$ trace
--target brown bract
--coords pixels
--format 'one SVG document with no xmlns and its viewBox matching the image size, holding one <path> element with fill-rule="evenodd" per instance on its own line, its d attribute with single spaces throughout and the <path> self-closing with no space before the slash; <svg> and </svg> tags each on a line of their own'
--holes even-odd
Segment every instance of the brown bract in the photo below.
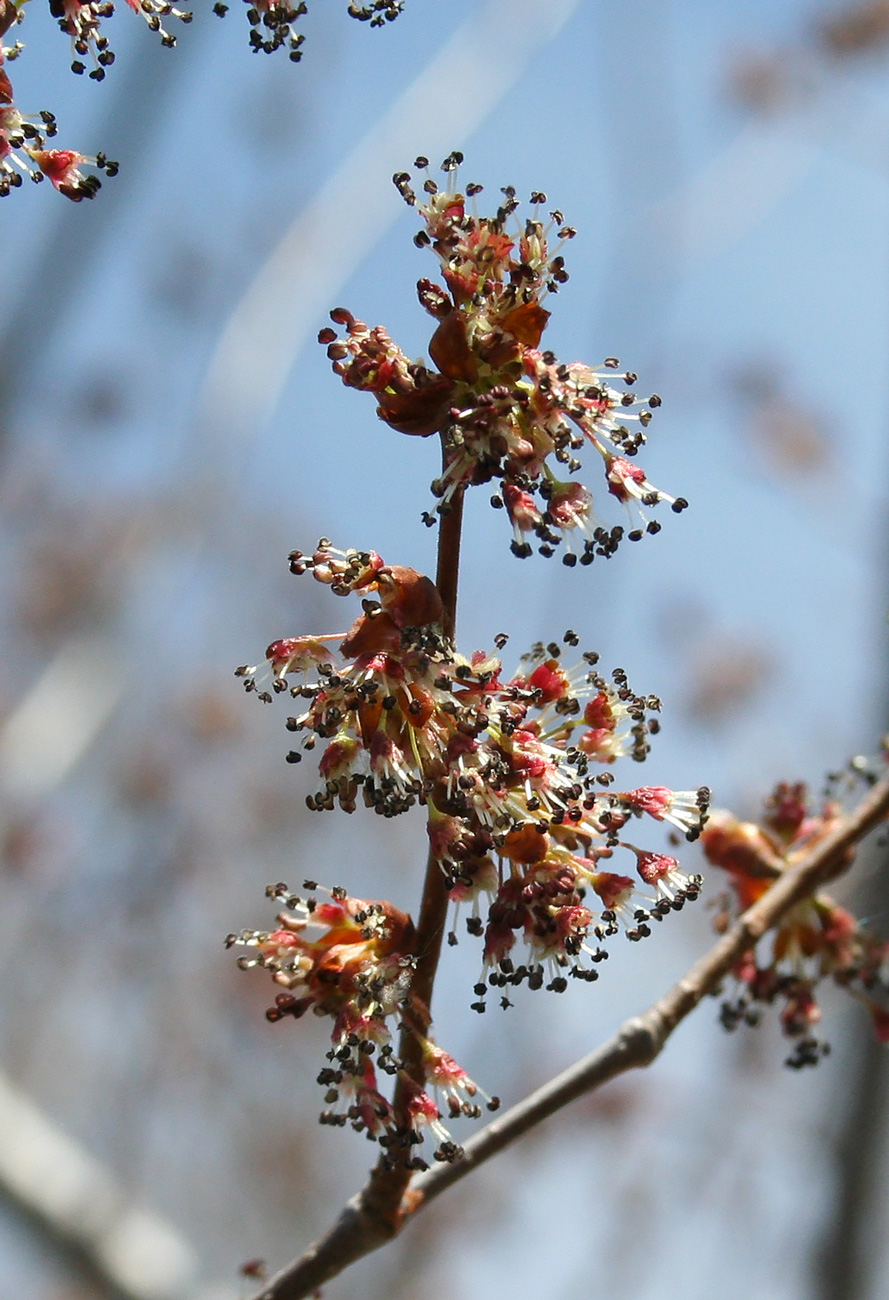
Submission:
<svg viewBox="0 0 889 1300">
<path fill-rule="evenodd" d="M 426 372 L 431 376 L 426 382 L 418 384 L 413 390 L 406 392 L 381 391 L 378 395 L 377 415 L 396 431 L 407 435 L 427 437 L 439 431 L 453 400 L 454 382 L 445 376 Z"/>
</svg>

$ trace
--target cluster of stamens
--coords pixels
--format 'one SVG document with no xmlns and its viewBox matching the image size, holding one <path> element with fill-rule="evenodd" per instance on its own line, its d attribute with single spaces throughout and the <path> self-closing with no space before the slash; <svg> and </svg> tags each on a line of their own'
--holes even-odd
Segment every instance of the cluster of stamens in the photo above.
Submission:
<svg viewBox="0 0 889 1300">
<path fill-rule="evenodd" d="M 425 803 L 431 851 L 446 877 L 455 912 L 469 903 L 468 931 L 484 939 L 484 980 L 496 987 L 522 984 L 561 991 L 570 977 L 592 980 L 604 953 L 599 944 L 622 929 L 634 941 L 699 893 L 700 877 L 685 875 L 675 857 L 635 847 L 629 828 L 647 816 L 696 839 L 706 819 L 710 791 L 674 792 L 659 786 L 614 792 L 611 767 L 619 757 L 645 760 L 660 704 L 656 697 L 635 695 L 620 668 L 606 680 L 590 652 L 573 671 L 562 667 L 563 650 L 576 648 L 579 639 L 569 630 L 560 642 L 536 645 L 511 678 L 504 678 L 500 658 L 478 651 L 469 660 L 459 655 L 439 627 L 440 599 L 434 584 L 411 569 L 386 565 L 374 552 L 336 551 L 324 538 L 312 557 L 294 551 L 290 564 L 296 573 L 310 572 L 338 594 L 376 592 L 348 633 L 280 639 L 267 652 L 271 689 L 263 689 L 255 668 L 238 669 L 248 689 L 270 703 L 277 692 L 308 701 L 304 712 L 287 720 L 288 730 L 302 735 L 304 751 L 324 742 L 319 764 L 323 785 L 307 799 L 310 809 L 355 809 L 360 791 L 366 804 L 386 817 Z M 632 876 L 603 867 L 620 849 L 632 856 Z M 523 943 L 527 959 L 514 961 L 516 942 Z M 456 923 L 448 936 L 456 943 Z"/>
<path fill-rule="evenodd" d="M 819 892 L 797 904 L 756 948 L 745 953 L 734 969 L 735 991 L 722 1002 L 720 1020 L 727 1029 L 758 1024 L 765 1006 L 779 1005 L 782 1031 L 795 1044 L 785 1063 L 796 1070 L 817 1063 L 830 1047 L 817 1036 L 822 1012 L 815 995 L 818 985 L 828 979 L 855 995 L 868 1009 L 879 1041 L 889 1042 L 889 944 L 867 930 L 854 916 L 825 893 Z M 840 826 L 841 804 L 828 798 L 819 810 L 813 806 L 805 785 L 781 783 L 767 802 L 760 823 L 743 823 L 724 811 L 713 813 L 701 839 L 708 860 L 728 873 L 731 890 L 717 901 L 716 928 L 723 932 L 733 918 L 756 902 L 779 876 Z"/>
<path fill-rule="evenodd" d="M 412 1168 L 425 1169 L 427 1162 L 413 1151 L 428 1130 L 437 1140 L 436 1159 L 453 1160 L 463 1153 L 443 1124 L 443 1116 L 476 1118 L 481 1112 L 479 1097 L 495 1110 L 500 1102 L 484 1093 L 455 1061 L 428 1037 L 429 1013 L 411 993 L 413 926 L 410 918 L 389 903 L 356 899 L 338 887 L 328 891 L 327 899 L 318 899 L 318 883 L 304 881 L 305 897 L 292 893 L 284 882 L 268 887 L 266 893 L 281 907 L 274 931 L 248 930 L 229 935 L 225 943 L 252 950 L 238 961 L 240 968 L 267 970 L 281 990 L 266 1014 L 271 1023 L 302 1016 L 307 1012 L 333 1020 L 332 1044 L 317 1081 L 323 1088 L 326 1108 L 319 1117 L 324 1124 L 363 1131 L 386 1151 L 388 1162 L 404 1161 Z M 393 1030 L 405 1026 L 416 1035 L 426 1086 L 408 1080 L 393 1045 Z M 402 1080 L 406 1094 L 403 1118 L 398 1121 L 391 1103 L 380 1089 L 379 1075 Z"/>
<path fill-rule="evenodd" d="M 15 60 L 23 47 L 18 41 L 10 46 L 0 45 L 0 198 L 21 186 L 25 178 L 41 183 L 46 177 L 58 191 L 74 201 L 93 197 L 102 184 L 95 174 L 81 170 L 86 164 L 112 177 L 118 171 L 117 164 L 100 154 L 92 158 L 75 151 L 47 148 L 47 141 L 56 135 L 55 116 L 45 111 L 36 116 L 24 116 L 15 105 L 12 84 L 3 64 Z M 0 11 L 0 38 L 18 20 L 20 13 L 13 4 Z"/>
<path fill-rule="evenodd" d="M 104 21 L 113 17 L 115 10 L 113 0 L 50 0 L 50 9 L 60 29 L 71 38 L 73 56 L 71 69 L 80 76 L 86 71 L 86 59 L 90 57 L 93 66 L 88 75 L 99 82 L 105 78 L 107 68 L 114 63 L 115 57 L 102 26 Z M 176 46 L 176 37 L 165 28 L 163 20 L 172 17 L 187 25 L 192 21 L 193 13 L 176 9 L 170 0 L 126 0 L 128 7 L 143 17 L 149 29 L 159 35 L 163 46 L 170 48 Z"/>
<path fill-rule="evenodd" d="M 542 218 L 546 195 L 532 194 L 532 215 L 522 224 L 512 222 L 519 202 L 510 186 L 493 218 L 475 212 L 478 184 L 458 192 L 455 175 L 463 156 L 455 152 L 442 164 L 447 181 L 443 190 L 427 173 L 419 200 L 405 172 L 393 178 L 401 194 L 424 218 L 415 243 L 431 247 L 439 259 L 443 285 L 424 278 L 417 283 L 420 302 L 437 323 L 428 347 L 432 365 L 410 360 L 381 327 L 370 328 L 342 307 L 330 314 L 344 334 L 326 328 L 318 335 L 344 384 L 374 393 L 379 417 L 396 430 L 414 436 L 441 435 L 445 452 L 444 472 L 431 484 L 439 515 L 448 512 L 455 494 L 469 485 L 500 481 L 491 504 L 506 511 L 512 525 L 514 554 L 530 556 L 534 537 L 541 554 L 550 555 L 563 543 L 565 564 L 590 563 L 598 556 L 610 557 L 625 534 L 634 541 L 661 528 L 647 511 L 664 502 L 680 512 L 688 503 L 656 488 L 633 459 L 646 440 L 646 429 L 661 400 L 656 394 L 641 402 L 633 390 L 637 377 L 610 357 L 599 368 L 563 363 L 539 345 L 550 314 L 542 303 L 568 279 L 561 248 L 575 233 L 557 210 Z M 591 492 L 571 476 L 582 467 L 578 453 L 591 444 L 603 460 L 607 491 L 628 509 L 628 526 L 607 526 L 597 517 Z M 428 159 L 418 158 L 415 166 L 428 169 Z M 426 511 L 424 521 L 434 524 L 434 514 Z"/>
<path fill-rule="evenodd" d="M 46 150 L 45 140 L 56 133 L 53 115 L 43 112 L 38 119 L 21 114 L 14 104 L 12 87 L 3 65 L 16 59 L 25 47 L 18 40 L 9 46 L 0 45 L 0 198 L 21 186 L 25 176 L 39 182 L 46 176 L 60 193 L 75 201 L 93 197 L 100 187 L 98 176 L 80 170 L 86 164 L 113 177 L 118 167 L 101 153 L 94 158 L 71 150 Z M 114 0 L 49 0 L 51 13 L 71 42 L 73 71 L 97 81 L 102 81 L 116 58 L 102 25 L 115 14 Z M 251 49 L 269 53 L 284 47 L 294 63 L 302 58 L 303 35 L 296 31 L 296 22 L 308 12 L 305 0 L 247 0 Z M 142 16 L 150 30 L 158 34 L 164 47 L 176 46 L 176 37 L 164 25 L 170 17 L 188 25 L 193 13 L 176 8 L 171 0 L 126 0 L 127 7 Z M 369 4 L 349 3 L 348 13 L 376 28 L 395 19 L 403 9 L 403 0 L 371 0 Z M 0 0 L 0 38 L 23 18 L 25 0 Z M 225 16 L 229 5 L 217 0 L 212 9 L 219 16 Z"/>
<path fill-rule="evenodd" d="M 118 171 L 117 164 L 100 155 L 91 158 L 74 151 L 46 148 L 47 139 L 56 134 L 56 121 L 48 111 L 41 113 L 38 121 L 24 117 L 10 100 L 5 98 L 4 85 L 5 75 L 0 67 L 0 197 L 4 197 L 22 184 L 26 176 L 36 183 L 48 179 L 59 192 L 75 202 L 94 197 L 102 183 L 94 173 L 84 173 L 83 165 L 93 166 L 111 177 Z"/>
</svg>

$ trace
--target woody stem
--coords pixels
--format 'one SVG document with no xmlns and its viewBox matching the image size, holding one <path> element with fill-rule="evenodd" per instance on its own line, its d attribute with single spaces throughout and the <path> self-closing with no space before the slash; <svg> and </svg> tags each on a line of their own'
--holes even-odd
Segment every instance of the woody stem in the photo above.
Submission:
<svg viewBox="0 0 889 1300">
<path fill-rule="evenodd" d="M 402 1066 L 395 1089 L 393 1103 L 396 1125 L 401 1132 L 407 1131 L 406 1110 L 413 1087 L 424 1083 L 422 1044 L 415 1029 L 426 1031 L 429 1023 L 429 1010 L 446 921 L 448 898 L 446 880 L 432 852 L 428 855 L 413 952 L 415 963 L 410 992 L 409 1020 L 403 1025 L 398 1050 Z M 442 628 L 447 638 L 453 640 L 456 626 L 456 612 L 463 511 L 463 490 L 459 488 L 452 499 L 450 511 L 442 516 L 439 530 L 436 581 L 443 603 Z M 371 1204 L 375 1213 L 397 1231 L 399 1208 L 412 1172 L 408 1165 L 412 1147 L 395 1153 L 395 1168 L 388 1168 L 382 1159 L 372 1175 L 365 1200 Z"/>
</svg>

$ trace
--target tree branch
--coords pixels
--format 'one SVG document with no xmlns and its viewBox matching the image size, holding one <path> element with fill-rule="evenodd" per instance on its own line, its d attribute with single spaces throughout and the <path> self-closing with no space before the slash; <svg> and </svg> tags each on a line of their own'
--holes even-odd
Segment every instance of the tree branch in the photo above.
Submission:
<svg viewBox="0 0 889 1300">
<path fill-rule="evenodd" d="M 784 872 L 772 886 L 666 994 L 641 1015 L 627 1020 L 609 1041 L 494 1120 L 465 1145 L 463 1158 L 451 1164 L 443 1164 L 418 1175 L 406 1190 L 397 1215 L 380 1215 L 374 1174 L 364 1190 L 348 1202 L 335 1225 L 300 1257 L 271 1278 L 253 1300 L 302 1300 L 349 1265 L 391 1239 L 417 1213 L 448 1188 L 564 1106 L 628 1070 L 653 1063 L 674 1030 L 705 996 L 713 992 L 739 959 L 787 914 L 796 904 L 852 865 L 856 844 L 889 815 L 889 773 L 875 785 L 842 825 L 795 865 Z"/>
<path fill-rule="evenodd" d="M 416 1031 L 427 1033 L 433 987 L 439 961 L 447 913 L 448 895 L 447 883 L 434 854 L 429 851 L 413 949 L 415 963 L 410 992 L 410 1007 L 401 1031 L 398 1053 L 402 1064 L 395 1087 L 392 1105 L 397 1129 L 407 1129 L 406 1110 L 414 1085 L 425 1083 L 422 1045 Z M 408 1162 L 414 1151 L 409 1147 L 399 1150 L 395 1148 L 381 1156 L 362 1195 L 345 1209 L 335 1230 L 339 1250 L 356 1232 L 360 1238 L 367 1231 L 387 1239 L 399 1231 L 400 1209 L 412 1172 Z M 436 579 L 443 606 L 441 623 L 445 636 L 452 640 L 455 636 L 464 493 L 460 488 L 455 493 L 449 510 L 440 517 Z M 374 1249 L 372 1244 L 358 1254 Z"/>
<path fill-rule="evenodd" d="M 706 996 L 714 991 L 744 953 L 750 949 L 799 902 L 852 865 L 856 843 L 889 815 L 889 774 L 877 784 L 844 823 L 797 864 L 784 872 L 767 892 L 733 924 L 709 952 L 694 964 L 688 973 L 642 1015 L 627 1020 L 610 1040 L 497 1118 L 466 1143 L 461 1161 L 431 1169 L 414 1180 L 402 1209 L 402 1223 L 439 1194 L 564 1106 L 630 1069 L 651 1064 L 660 1053 L 674 1030 Z"/>
</svg>

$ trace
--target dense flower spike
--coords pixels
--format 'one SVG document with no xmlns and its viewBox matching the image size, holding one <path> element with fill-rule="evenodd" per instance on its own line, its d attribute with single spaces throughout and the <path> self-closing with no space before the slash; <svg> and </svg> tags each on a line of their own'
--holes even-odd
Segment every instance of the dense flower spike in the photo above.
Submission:
<svg viewBox="0 0 889 1300">
<path fill-rule="evenodd" d="M 421 213 L 424 225 L 414 242 L 431 247 L 439 259 L 443 285 L 424 278 L 417 283 L 420 303 L 437 322 L 428 349 L 434 368 L 408 358 L 380 326 L 370 328 L 342 307 L 330 314 L 344 334 L 325 328 L 319 336 L 344 384 L 374 393 L 379 417 L 399 432 L 419 436 L 441 433 L 445 449 L 445 470 L 432 486 L 440 514 L 448 510 L 455 492 L 467 485 L 501 481 L 491 504 L 506 509 L 513 529 L 512 551 L 523 558 L 531 553 L 530 536 L 536 537 L 541 554 L 550 555 L 564 541 L 564 562 L 570 565 L 613 554 L 625 531 L 621 524 L 607 528 L 594 514 L 593 497 L 583 484 L 557 476 L 551 461 L 574 473 L 582 467 L 577 453 L 590 444 L 603 460 L 607 492 L 627 507 L 631 540 L 661 528 L 646 512 L 664 501 L 678 512 L 688 504 L 657 489 L 632 459 L 646 440 L 645 430 L 661 399 L 655 394 L 643 403 L 632 390 L 637 378 L 611 357 L 595 370 L 577 362 L 565 365 L 540 344 L 550 314 L 543 304 L 568 278 L 561 249 L 575 233 L 557 210 L 544 217 L 545 194 L 532 194 L 532 214 L 523 224 L 510 222 L 518 206 L 513 188 L 503 189 L 503 201 L 493 217 L 478 217 L 474 201 L 482 186 L 469 185 L 459 193 L 455 175 L 463 156 L 455 152 L 442 165 L 447 181 L 442 191 L 426 172 L 419 202 L 407 172 L 393 178 L 404 198 Z M 420 157 L 415 166 L 427 170 L 429 161 Z"/>
<path fill-rule="evenodd" d="M 469 931 L 484 938 L 485 979 L 496 988 L 522 983 L 562 991 L 566 974 L 591 981 L 604 954 L 599 943 L 622 928 L 635 941 L 650 933 L 650 924 L 698 896 L 700 879 L 685 875 L 674 857 L 637 848 L 622 838 L 630 824 L 646 818 L 669 823 L 694 840 L 707 815 L 708 790 L 676 793 L 659 786 L 615 792 L 610 767 L 619 757 L 646 758 L 659 700 L 633 694 L 620 668 L 607 680 L 598 672 L 596 655 L 587 653 L 575 669 L 562 666 L 562 650 L 577 646 L 576 634 L 533 648 L 513 677 L 504 679 L 500 658 L 480 652 L 464 659 L 441 633 L 441 600 L 433 583 L 410 568 L 389 566 L 374 551 L 337 551 L 323 538 L 312 556 L 293 552 L 291 568 L 312 575 L 339 595 L 363 595 L 363 612 L 347 633 L 279 639 L 267 651 L 271 689 L 260 689 L 255 667 L 238 669 L 248 689 L 269 703 L 278 692 L 309 701 L 304 713 L 288 719 L 288 729 L 303 736 L 306 750 L 325 741 L 319 764 L 323 785 L 307 800 L 312 809 L 355 809 L 359 797 L 383 816 L 394 816 L 419 803 L 426 804 L 430 850 L 446 876 L 454 908 L 470 903 Z M 621 847 L 633 856 L 635 877 L 600 869 Z M 292 674 L 308 679 L 291 686 Z M 525 955 L 513 960 L 519 942 Z"/>
<path fill-rule="evenodd" d="M 793 1069 L 815 1064 L 828 1049 L 815 1034 L 822 1015 L 815 996 L 817 985 L 828 978 L 856 996 L 868 1007 L 878 1039 L 889 1044 L 889 943 L 872 934 L 827 894 L 820 892 L 796 905 L 777 929 L 743 957 L 735 969 L 737 992 L 722 1005 L 721 1020 L 726 1028 L 757 1023 L 764 1005 L 780 1004 L 782 1031 L 796 1043 L 786 1063 Z M 769 887 L 775 879 L 839 826 L 840 805 L 828 799 L 819 811 L 813 807 L 805 785 L 781 783 L 768 800 L 760 824 L 744 823 L 725 812 L 714 812 L 701 838 L 708 860 L 728 873 L 732 893 L 721 896 L 716 928 L 724 931 L 733 916 L 751 906 Z"/>
<path fill-rule="evenodd" d="M 443 1124 L 441 1109 L 430 1093 L 414 1085 L 410 1095 L 405 1127 L 399 1131 L 391 1105 L 379 1088 L 378 1073 L 397 1076 L 402 1068 L 391 1045 L 394 1025 L 406 1023 L 418 1037 L 429 1088 L 444 1099 L 449 1116 L 479 1116 L 478 1095 L 494 1110 L 499 1103 L 482 1092 L 461 1067 L 427 1036 L 428 1009 L 414 1007 L 410 990 L 414 929 L 410 918 L 389 903 L 352 898 L 343 889 L 333 888 L 326 899 L 319 899 L 317 882 L 305 881 L 306 897 L 291 893 L 284 882 L 270 887 L 265 892 L 282 907 L 274 931 L 247 930 L 227 936 L 227 946 L 240 945 L 255 952 L 238 960 L 241 969 L 263 968 L 282 990 L 265 1015 L 272 1022 L 301 1017 L 308 1011 L 333 1020 L 332 1045 L 318 1081 L 324 1088 L 327 1108 L 320 1117 L 323 1123 L 341 1126 L 348 1124 L 393 1151 L 411 1149 L 427 1128 L 438 1140 L 437 1159 L 454 1159 L 461 1153 Z M 414 1155 L 411 1167 L 425 1167 L 425 1162 Z"/>
</svg>

